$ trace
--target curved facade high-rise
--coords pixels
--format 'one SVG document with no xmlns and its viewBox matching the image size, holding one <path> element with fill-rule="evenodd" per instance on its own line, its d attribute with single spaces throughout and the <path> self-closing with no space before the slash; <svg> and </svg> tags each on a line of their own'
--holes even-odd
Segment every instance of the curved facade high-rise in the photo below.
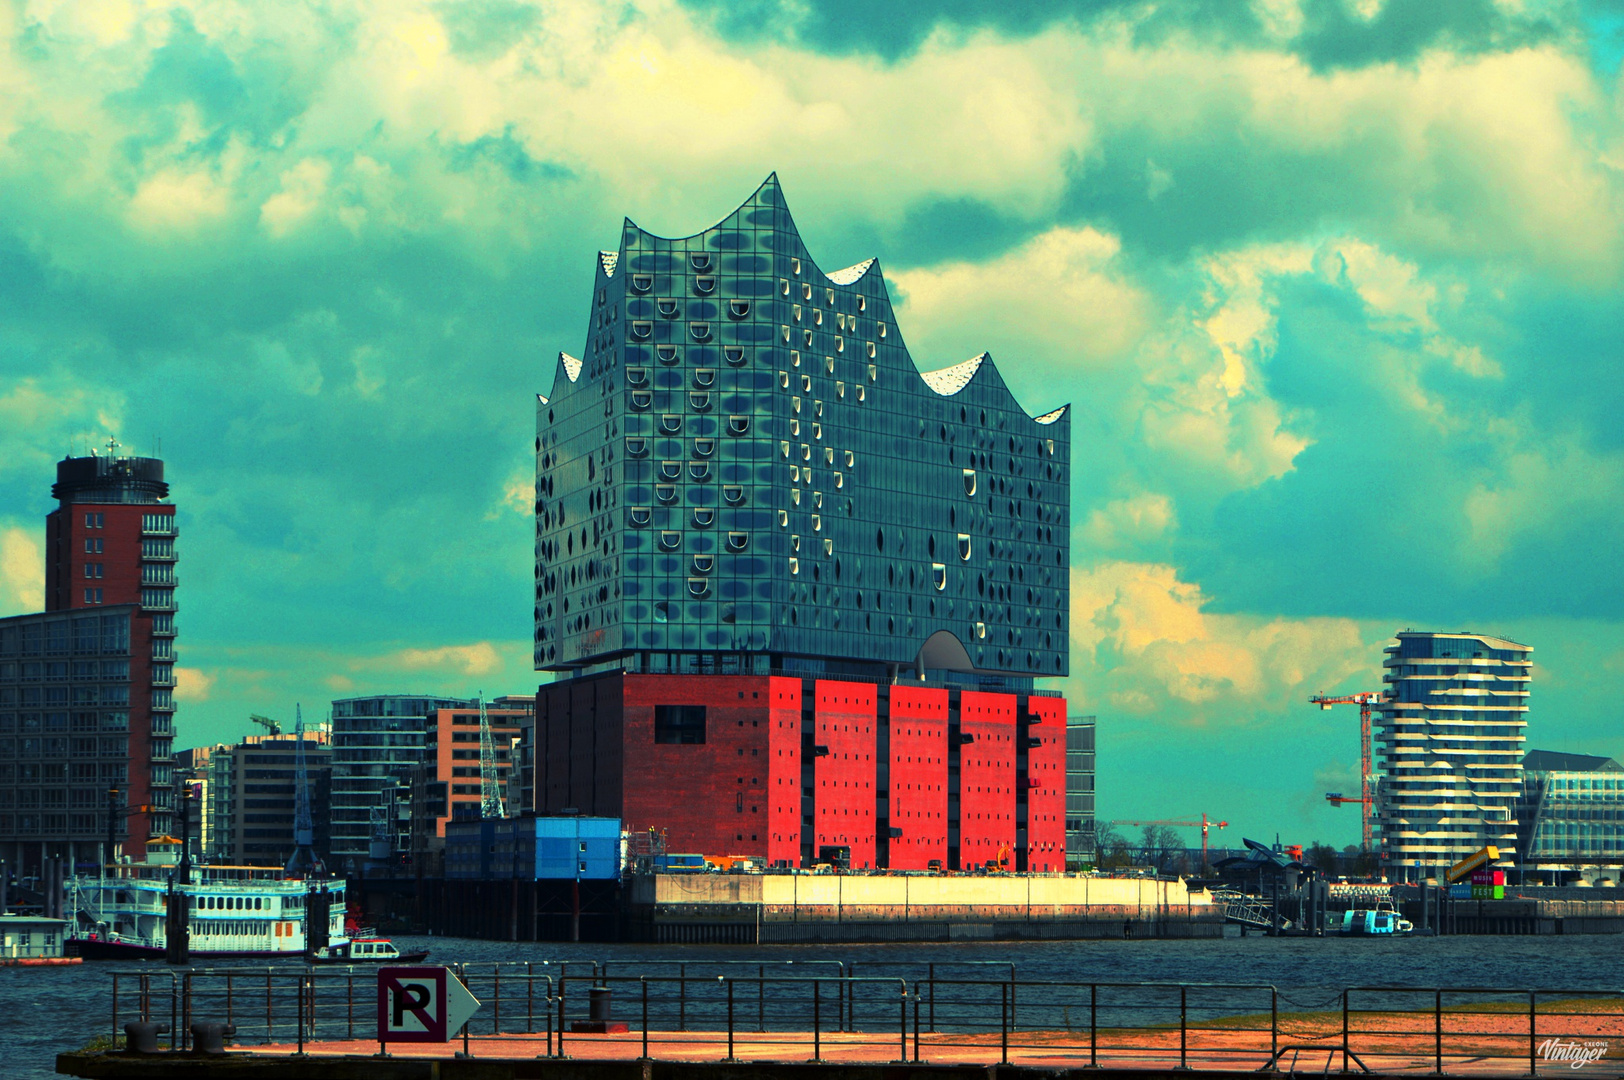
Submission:
<svg viewBox="0 0 1624 1080">
<path fill-rule="evenodd" d="M 1444 869 L 1491 843 L 1501 849 L 1501 866 L 1515 861 L 1531 673 L 1531 647 L 1481 634 L 1402 631 L 1386 650 L 1383 675 L 1387 700 L 1380 705 L 1374 732 L 1378 764 L 1377 823 L 1383 868 L 1393 880 L 1442 879 Z"/>
<path fill-rule="evenodd" d="M 560 354 L 551 395 L 538 401 L 535 659 L 539 671 L 607 667 L 634 671 L 739 673 L 788 668 L 835 671 L 870 664 L 1029 677 L 1068 674 L 1069 408 L 1030 417 L 1016 402 L 986 353 L 923 376 L 906 348 L 880 268 L 873 259 L 826 274 L 806 251 L 773 176 L 717 226 L 684 239 L 664 239 L 626 222 L 618 250 L 599 253 L 587 341 L 580 357 Z"/>
</svg>

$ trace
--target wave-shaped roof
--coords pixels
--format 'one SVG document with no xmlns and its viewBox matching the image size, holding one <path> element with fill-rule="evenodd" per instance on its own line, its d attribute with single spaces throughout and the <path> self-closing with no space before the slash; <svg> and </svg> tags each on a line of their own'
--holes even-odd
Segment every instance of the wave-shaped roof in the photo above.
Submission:
<svg viewBox="0 0 1624 1080">
<path fill-rule="evenodd" d="M 950 367 L 930 372 L 920 372 L 920 378 L 936 393 L 943 396 L 953 396 L 969 384 L 981 367 L 990 357 L 984 352 L 972 358 Z"/>
<path fill-rule="evenodd" d="M 828 273 L 824 275 L 833 283 L 844 286 L 853 284 L 862 278 L 877 260 L 872 257 L 846 268 Z"/>
</svg>

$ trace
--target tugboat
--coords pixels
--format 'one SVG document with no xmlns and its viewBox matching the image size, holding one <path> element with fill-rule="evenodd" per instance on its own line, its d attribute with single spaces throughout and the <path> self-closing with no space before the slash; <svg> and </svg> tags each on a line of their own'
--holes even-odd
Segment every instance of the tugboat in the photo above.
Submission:
<svg viewBox="0 0 1624 1080">
<path fill-rule="evenodd" d="M 363 931 L 349 940 L 316 949 L 308 957 L 310 962 L 316 964 L 343 964 L 350 965 L 370 963 L 416 964 L 424 961 L 429 954 L 428 949 L 402 954 L 391 941 L 370 931 Z"/>
</svg>

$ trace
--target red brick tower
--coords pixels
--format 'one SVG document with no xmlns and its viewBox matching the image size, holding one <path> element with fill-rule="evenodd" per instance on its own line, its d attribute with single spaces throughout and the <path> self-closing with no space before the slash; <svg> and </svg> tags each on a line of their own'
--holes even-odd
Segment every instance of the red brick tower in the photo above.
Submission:
<svg viewBox="0 0 1624 1080">
<path fill-rule="evenodd" d="M 171 834 L 175 609 L 175 508 L 170 502 L 161 459 L 118 456 L 118 444 L 110 441 L 107 456 L 71 457 L 60 460 L 52 493 L 60 505 L 47 516 L 46 607 L 48 612 L 126 604 L 139 605 L 130 627 L 128 771 L 121 798 L 128 806 L 151 805 L 151 813 L 130 815 L 125 853 L 139 860 L 150 837 Z"/>
</svg>

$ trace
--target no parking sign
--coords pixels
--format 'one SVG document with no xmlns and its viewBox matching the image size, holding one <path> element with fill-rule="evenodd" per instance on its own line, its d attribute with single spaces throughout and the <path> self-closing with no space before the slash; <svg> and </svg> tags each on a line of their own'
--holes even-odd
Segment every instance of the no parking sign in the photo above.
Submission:
<svg viewBox="0 0 1624 1080">
<path fill-rule="evenodd" d="M 444 1042 L 461 1029 L 481 1004 L 458 979 L 442 966 L 382 967 L 378 973 L 378 1042 Z"/>
</svg>

